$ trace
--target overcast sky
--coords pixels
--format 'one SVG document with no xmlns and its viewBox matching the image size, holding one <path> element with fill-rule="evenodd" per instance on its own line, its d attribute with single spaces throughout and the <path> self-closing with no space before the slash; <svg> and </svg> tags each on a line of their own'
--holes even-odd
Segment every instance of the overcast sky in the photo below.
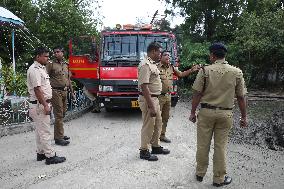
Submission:
<svg viewBox="0 0 284 189">
<path fill-rule="evenodd" d="M 150 22 L 156 10 L 158 10 L 159 15 L 158 18 L 161 18 L 164 13 L 164 11 L 166 8 L 166 4 L 157 0 L 101 0 L 100 5 L 101 5 L 100 14 L 104 17 L 102 18 L 103 26 L 115 27 L 116 24 L 135 24 L 137 20 L 137 18 L 141 19 L 147 23 L 151 23 Z M 168 19 L 171 23 L 172 28 L 173 27 L 182 23 L 184 19 L 179 17 L 180 18 L 172 18 Z"/>
</svg>

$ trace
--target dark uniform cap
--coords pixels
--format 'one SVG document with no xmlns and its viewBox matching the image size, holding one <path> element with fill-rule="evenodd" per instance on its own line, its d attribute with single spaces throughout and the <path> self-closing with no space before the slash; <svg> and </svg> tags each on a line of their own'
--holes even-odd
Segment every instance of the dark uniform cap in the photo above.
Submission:
<svg viewBox="0 0 284 189">
<path fill-rule="evenodd" d="M 226 46 L 222 43 L 214 43 L 209 47 L 209 51 L 211 52 L 219 50 L 225 50 L 223 51 L 227 52 L 227 50 Z"/>
</svg>

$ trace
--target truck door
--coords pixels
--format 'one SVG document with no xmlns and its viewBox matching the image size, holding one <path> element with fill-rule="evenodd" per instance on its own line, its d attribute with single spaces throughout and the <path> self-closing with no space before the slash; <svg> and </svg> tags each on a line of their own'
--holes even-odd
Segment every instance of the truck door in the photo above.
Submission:
<svg viewBox="0 0 284 189">
<path fill-rule="evenodd" d="M 84 85 L 91 93 L 97 93 L 99 84 L 98 68 L 99 62 L 99 54 L 97 45 L 96 41 L 94 37 L 86 36 L 81 36 L 83 37 L 72 38 L 69 43 L 69 67 L 70 71 L 72 74 L 72 78 L 78 81 Z"/>
</svg>

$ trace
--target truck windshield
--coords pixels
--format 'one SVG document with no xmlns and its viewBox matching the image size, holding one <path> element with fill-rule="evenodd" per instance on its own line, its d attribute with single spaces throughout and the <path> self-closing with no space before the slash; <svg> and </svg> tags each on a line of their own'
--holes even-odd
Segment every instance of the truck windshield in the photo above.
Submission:
<svg viewBox="0 0 284 189">
<path fill-rule="evenodd" d="M 138 37 L 139 45 L 139 57 L 141 61 L 147 54 L 147 48 L 150 43 L 154 41 L 159 43 L 162 45 L 162 49 L 165 50 L 169 51 L 171 55 L 171 59 L 170 60 L 172 64 L 175 64 L 174 53 L 174 43 L 173 38 L 172 40 L 169 36 L 153 35 L 141 35 Z"/>
<path fill-rule="evenodd" d="M 122 67 L 124 62 L 125 66 L 129 64 L 128 61 L 134 61 L 136 66 L 147 54 L 147 48 L 150 43 L 154 41 L 158 42 L 162 45 L 163 49 L 169 51 L 171 54 L 171 60 L 172 64 L 175 64 L 173 44 L 174 44 L 174 40 L 169 37 L 165 35 L 151 34 L 134 34 L 130 35 L 123 34 L 117 35 L 108 35 L 104 37 L 102 48 L 102 62 L 108 62 L 105 64 L 113 65 L 117 65 L 115 62 L 119 61 Z"/>
<path fill-rule="evenodd" d="M 104 39 L 103 52 L 103 60 L 111 61 L 114 60 L 136 60 L 137 58 L 137 36 L 113 35 L 109 36 L 106 36 Z"/>
</svg>

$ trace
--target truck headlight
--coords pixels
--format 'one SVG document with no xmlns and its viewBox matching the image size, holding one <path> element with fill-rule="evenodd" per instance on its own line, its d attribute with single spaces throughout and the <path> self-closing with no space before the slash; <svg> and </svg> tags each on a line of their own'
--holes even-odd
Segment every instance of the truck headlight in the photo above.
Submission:
<svg viewBox="0 0 284 189">
<path fill-rule="evenodd" d="M 102 92 L 112 92 L 113 90 L 113 86 L 102 86 L 101 88 Z"/>
</svg>

